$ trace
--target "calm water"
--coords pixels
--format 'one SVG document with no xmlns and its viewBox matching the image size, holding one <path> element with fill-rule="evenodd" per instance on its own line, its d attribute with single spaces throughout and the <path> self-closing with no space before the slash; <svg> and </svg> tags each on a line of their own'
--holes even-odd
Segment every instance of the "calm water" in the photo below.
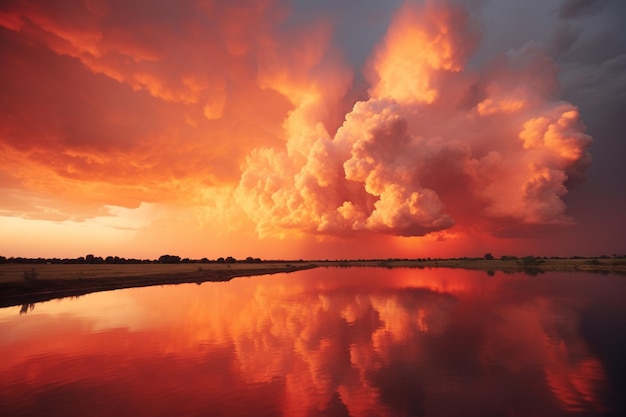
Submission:
<svg viewBox="0 0 626 417">
<path fill-rule="evenodd" d="M 624 415 L 626 384 L 626 276 L 552 273 L 535 276 L 497 274 L 491 277 L 477 270 L 353 269 L 314 269 L 293 274 L 237 279 L 224 283 L 209 283 L 122 290 L 36 304 L 32 309 L 16 307 L 0 310 L 0 414 L 7 416 L 503 416 L 585 416 Z"/>
</svg>

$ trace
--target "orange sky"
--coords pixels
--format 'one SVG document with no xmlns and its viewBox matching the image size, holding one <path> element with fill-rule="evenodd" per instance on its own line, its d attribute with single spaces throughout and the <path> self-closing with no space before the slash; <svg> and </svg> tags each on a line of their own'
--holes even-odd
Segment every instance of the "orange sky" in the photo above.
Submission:
<svg viewBox="0 0 626 417">
<path fill-rule="evenodd" d="M 616 104 L 601 97 L 603 84 L 578 103 L 573 86 L 585 87 L 595 66 L 575 67 L 569 54 L 585 52 L 585 32 L 565 46 L 559 36 L 579 30 L 584 19 L 599 19 L 612 11 L 578 8 L 571 1 L 553 2 L 560 12 L 537 20 L 537 28 L 552 18 L 558 30 L 549 34 L 526 26 L 527 39 L 499 39 L 501 20 L 514 19 L 515 7 L 471 8 L 462 2 L 431 0 L 348 5 L 310 5 L 305 2 L 245 0 L 237 3 L 193 0 L 171 3 L 78 0 L 60 3 L 31 0 L 3 2 L 0 8 L 1 65 L 0 132 L 0 256 L 71 257 L 93 254 L 153 258 L 168 252 L 187 257 L 339 258 L 449 256 L 480 256 L 485 253 L 558 255 L 622 253 L 626 242 L 615 231 L 625 224 L 608 221 L 623 212 L 625 198 L 612 195 L 624 168 L 608 181 L 596 165 L 610 169 L 615 160 L 609 117 L 601 111 Z M 607 165 L 590 158 L 592 141 Z M 626 83 L 613 85 L 611 91 L 625 91 Z"/>
</svg>

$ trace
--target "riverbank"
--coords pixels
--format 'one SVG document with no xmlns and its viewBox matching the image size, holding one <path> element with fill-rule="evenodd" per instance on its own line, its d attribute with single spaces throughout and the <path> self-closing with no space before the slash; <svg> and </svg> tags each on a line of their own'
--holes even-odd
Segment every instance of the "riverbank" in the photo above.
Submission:
<svg viewBox="0 0 626 417">
<path fill-rule="evenodd" d="M 329 261 L 313 261 L 317 266 L 338 267 L 378 267 L 395 268 L 399 267 L 412 268 L 454 268 L 480 270 L 486 271 L 517 272 L 533 271 L 540 272 L 556 271 L 569 272 L 582 271 L 580 272 L 617 273 L 626 274 L 626 258 L 543 258 L 529 256 L 521 258 L 491 259 L 463 258 L 451 259 L 419 259 L 415 260 L 405 259 L 363 260 Z"/>
<path fill-rule="evenodd" d="M 12 263 L 0 264 L 0 307 L 40 302 L 57 298 L 78 296 L 94 292 L 146 286 L 225 281 L 238 277 L 285 273 L 320 267 L 373 267 L 396 268 L 453 268 L 483 270 L 490 274 L 500 271 L 506 273 L 524 272 L 532 275 L 550 271 L 609 273 L 626 274 L 626 258 L 538 258 L 531 256 L 511 259 L 413 259 L 290 261 L 279 262 L 267 261 L 249 263 L 243 262 L 227 263 L 131 264 L 32 264 Z"/>
<path fill-rule="evenodd" d="M 251 264 L 181 264 L 169 265 L 165 264 L 133 265 L 54 265 L 6 264 L 0 265 L 0 307 L 34 303 L 59 298 L 79 296 L 95 292 L 147 286 L 227 281 L 237 277 L 253 276 L 292 272 L 318 267 L 310 263 L 264 263 Z"/>
</svg>

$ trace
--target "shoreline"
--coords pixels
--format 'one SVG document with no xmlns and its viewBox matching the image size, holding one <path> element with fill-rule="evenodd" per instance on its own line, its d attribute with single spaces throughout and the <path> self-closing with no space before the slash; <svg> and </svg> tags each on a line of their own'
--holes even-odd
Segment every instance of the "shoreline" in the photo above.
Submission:
<svg viewBox="0 0 626 417">
<path fill-rule="evenodd" d="M 46 279 L 37 279 L 31 282 L 19 281 L 0 282 L 0 308 L 41 302 L 61 298 L 82 296 L 90 293 L 123 289 L 153 286 L 192 283 L 200 284 L 204 282 L 225 282 L 234 278 L 296 272 L 302 270 L 317 268 L 315 264 L 307 263 L 299 265 L 285 264 L 262 268 L 251 268 L 207 269 L 199 268 L 194 271 L 173 273 L 169 272 L 140 275 L 114 276 L 107 276 L 92 278 L 76 278 L 64 279 L 60 278 Z"/>
<path fill-rule="evenodd" d="M 322 267 L 350 268 L 355 267 L 398 268 L 410 268 L 421 269 L 440 268 L 481 270 L 493 275 L 497 272 L 535 275 L 550 271 L 571 272 L 582 272 L 606 274 L 612 273 L 626 275 L 626 258 L 560 258 L 554 259 L 526 257 L 519 259 L 422 259 L 415 260 L 399 259 L 365 260 L 265 261 L 252 264 L 241 263 L 223 264 L 212 263 L 167 265 L 153 264 L 148 266 L 75 264 L 71 265 L 11 264 L 0 265 L 0 308 L 19 305 L 26 305 L 58 298 L 75 297 L 95 292 L 161 285 L 172 285 L 185 283 L 222 282 L 238 277 L 244 277 L 293 272 Z"/>
<path fill-rule="evenodd" d="M 311 262 L 319 266 L 352 267 L 415 268 L 419 269 L 434 268 L 443 268 L 477 270 L 497 272 L 523 272 L 527 271 L 544 272 L 552 271 L 567 272 L 581 272 L 626 274 L 626 258 L 547 258 L 525 257 L 512 259 L 479 259 L 475 258 L 457 259 L 423 259 L 417 260 L 397 259 L 375 260 L 360 260 Z"/>
</svg>

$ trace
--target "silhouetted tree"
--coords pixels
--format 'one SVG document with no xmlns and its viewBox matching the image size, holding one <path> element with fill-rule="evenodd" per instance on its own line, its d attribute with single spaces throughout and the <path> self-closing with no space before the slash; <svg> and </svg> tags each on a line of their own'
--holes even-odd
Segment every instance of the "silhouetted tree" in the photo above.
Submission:
<svg viewBox="0 0 626 417">
<path fill-rule="evenodd" d="M 486 253 L 484 257 L 487 260 L 493 260 L 494 258 L 492 254 L 490 253 Z"/>
<path fill-rule="evenodd" d="M 180 256 L 172 255 L 161 255 L 159 259 L 159 263 L 172 264 L 179 263 L 182 261 L 181 260 Z"/>
</svg>

